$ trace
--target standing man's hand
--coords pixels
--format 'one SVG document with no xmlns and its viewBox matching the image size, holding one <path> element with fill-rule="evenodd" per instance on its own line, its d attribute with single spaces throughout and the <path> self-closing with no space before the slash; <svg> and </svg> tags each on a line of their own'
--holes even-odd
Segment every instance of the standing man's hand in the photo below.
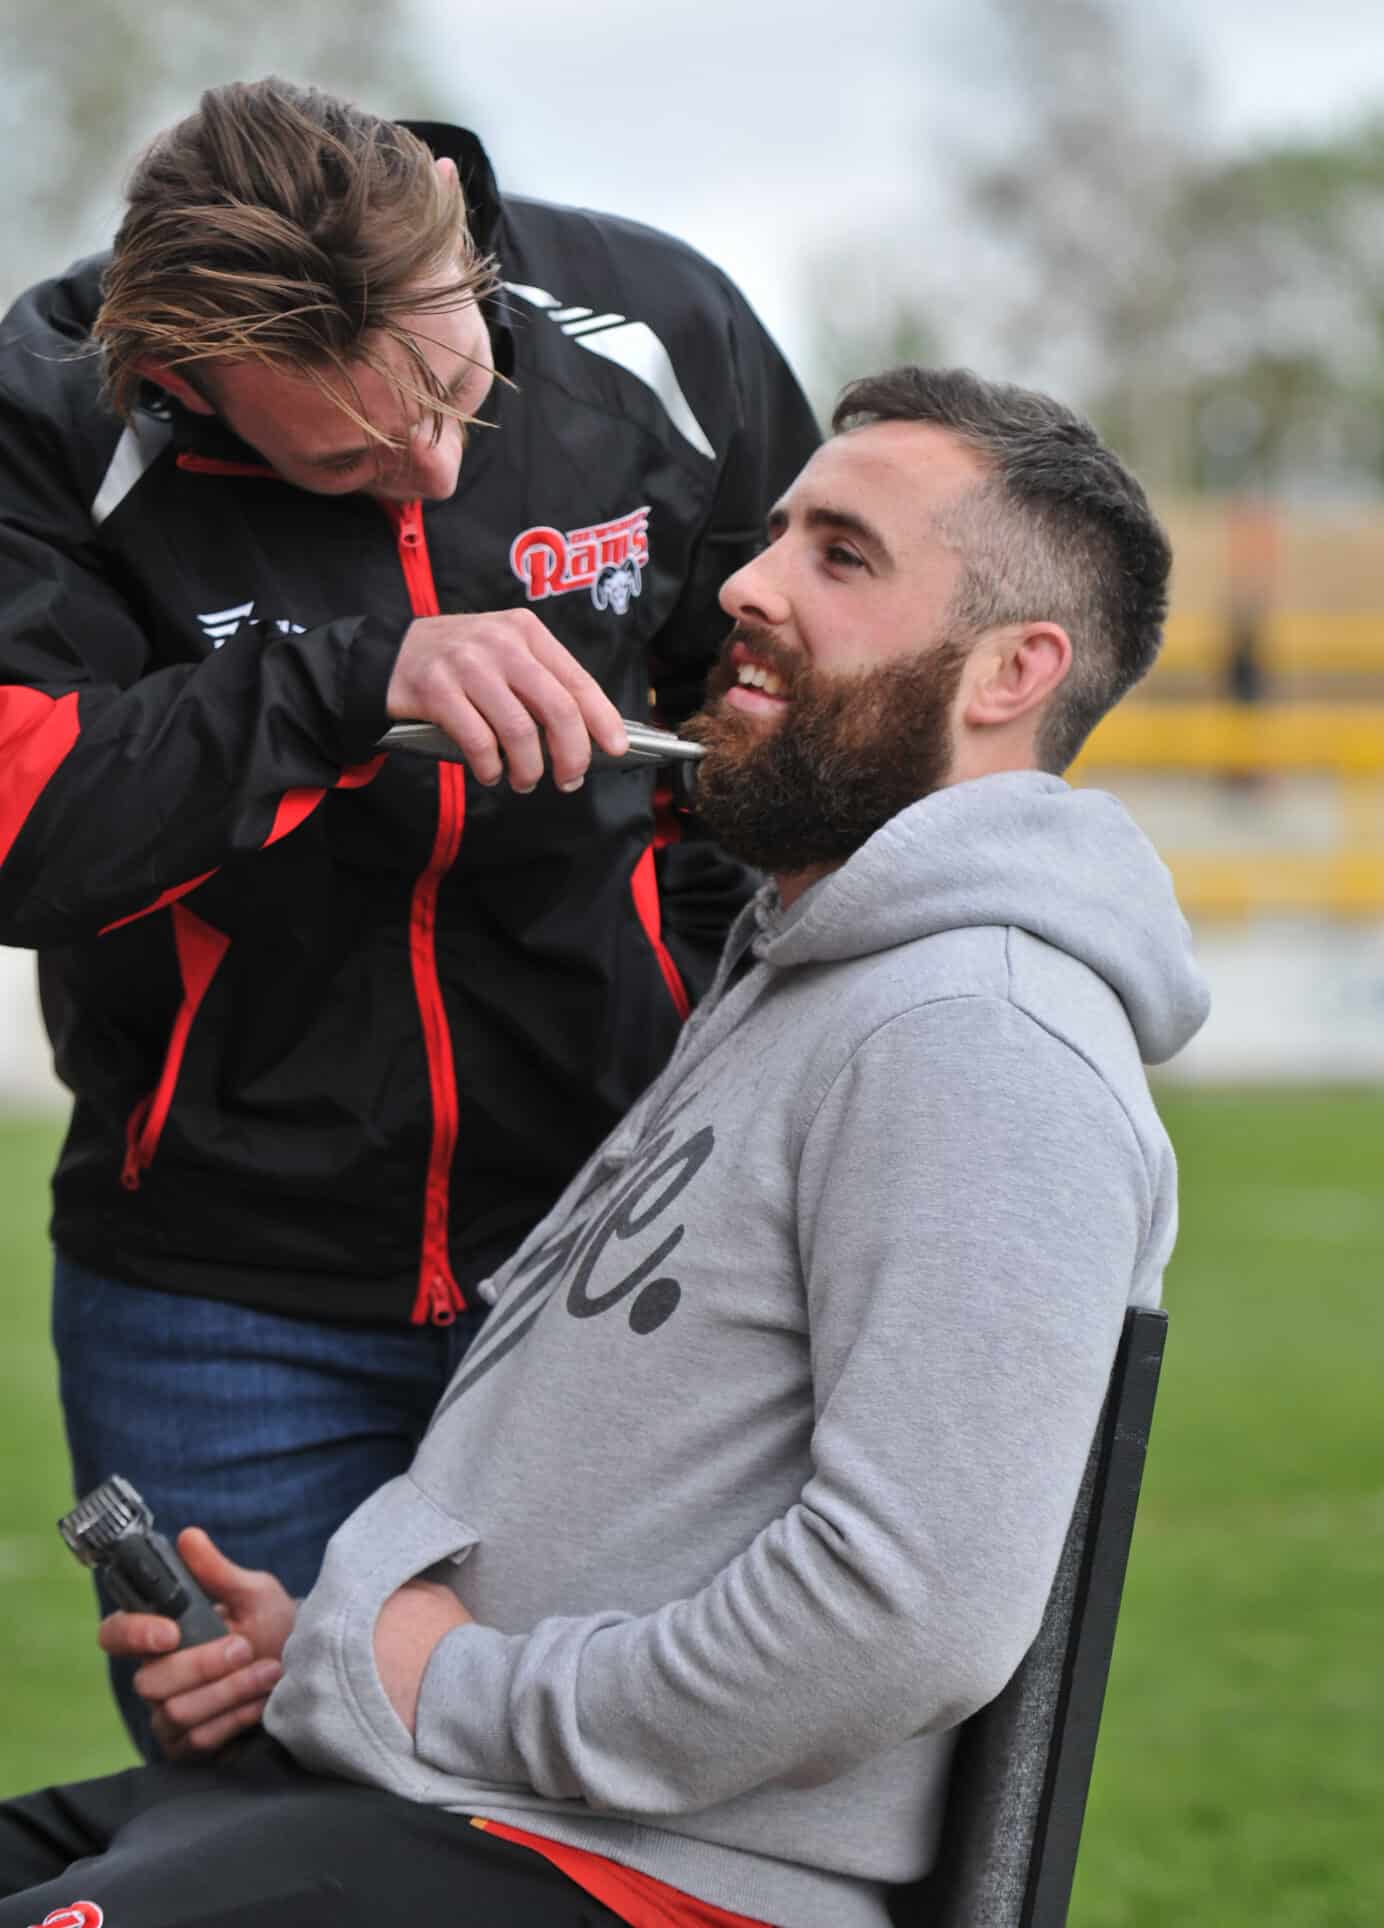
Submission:
<svg viewBox="0 0 1384 1928">
<path fill-rule="evenodd" d="M 374 1636 L 375 1667 L 393 1708 L 411 1736 L 415 1731 L 418 1699 L 424 1670 L 437 1644 L 456 1627 L 472 1624 L 472 1618 L 448 1586 L 421 1578 L 407 1582 L 387 1600 L 376 1622 Z"/>
<path fill-rule="evenodd" d="M 107 1655 L 138 1658 L 157 1655 L 134 1674 L 133 1687 L 153 1707 L 152 1730 L 163 1752 L 171 1759 L 210 1754 L 260 1720 L 269 1694 L 282 1672 L 281 1655 L 296 1616 L 296 1604 L 273 1574 L 241 1568 L 226 1558 L 203 1530 L 191 1526 L 178 1535 L 177 1548 L 190 1574 L 217 1604 L 227 1625 L 227 1637 L 178 1650 L 179 1629 L 173 1620 L 157 1615 L 117 1610 L 101 1621 L 98 1642 Z"/>
<path fill-rule="evenodd" d="M 529 610 L 418 618 L 406 631 L 387 690 L 386 707 L 391 719 L 430 722 L 456 741 L 472 774 L 482 783 L 495 784 L 507 768 L 512 789 L 531 791 L 543 775 L 545 739 L 554 780 L 561 790 L 578 789 L 588 767 L 592 740 L 610 755 L 622 755 L 629 745 L 619 714 L 598 683 Z"/>
</svg>

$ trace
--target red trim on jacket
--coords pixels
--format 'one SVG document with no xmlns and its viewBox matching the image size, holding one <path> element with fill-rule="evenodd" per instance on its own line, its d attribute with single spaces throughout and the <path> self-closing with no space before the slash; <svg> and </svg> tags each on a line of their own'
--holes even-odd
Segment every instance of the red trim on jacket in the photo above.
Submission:
<svg viewBox="0 0 1384 1928">
<path fill-rule="evenodd" d="M 26 686 L 0 687 L 0 864 L 7 856 L 40 795 L 77 740 L 81 729 L 76 691 L 55 699 Z"/>
<path fill-rule="evenodd" d="M 438 764 L 438 821 L 431 855 L 413 888 L 409 929 L 410 958 L 429 1077 L 433 1128 L 425 1183 L 423 1237 L 416 1295 L 410 1318 L 415 1323 L 451 1324 L 466 1303 L 451 1266 L 449 1233 L 451 1171 L 459 1133 L 459 1107 L 454 1054 L 437 964 L 436 919 L 440 883 L 457 858 L 465 819 L 465 772 L 457 763 Z M 382 503 L 395 527 L 401 563 L 414 616 L 425 617 L 441 614 L 425 536 L 421 499 L 400 504 Z"/>
<path fill-rule="evenodd" d="M 328 793 L 323 787 L 304 786 L 284 793 L 280 800 L 272 826 L 261 847 L 267 847 L 300 826 Z M 345 790 L 363 787 L 374 779 L 384 764 L 386 756 L 382 753 L 363 764 L 347 768 L 330 788 Z"/>
<path fill-rule="evenodd" d="M 271 829 L 260 847 L 265 848 L 301 825 L 327 794 L 326 788 L 302 787 L 285 792 L 281 797 Z M 215 875 L 217 866 L 189 880 L 169 888 L 150 904 L 102 926 L 98 934 L 103 935 L 167 907 L 196 889 Z M 346 769 L 331 788 L 347 790 L 362 787 L 373 779 L 383 766 L 386 757 L 382 754 L 365 763 Z"/>
<path fill-rule="evenodd" d="M 636 913 L 654 952 L 668 990 L 680 1018 L 685 1022 L 691 1009 L 690 998 L 678 967 L 662 941 L 661 910 L 655 864 L 654 846 L 650 845 L 642 854 L 631 875 L 630 887 Z"/>
<path fill-rule="evenodd" d="M 170 1035 L 161 1074 L 153 1090 L 136 1105 L 127 1122 L 125 1157 L 120 1180 L 126 1190 L 138 1190 L 142 1174 L 154 1157 L 169 1112 L 194 1019 L 230 944 L 230 938 L 179 904 L 170 910 L 183 993 Z"/>
<path fill-rule="evenodd" d="M 186 882 L 169 888 L 150 904 L 100 927 L 98 935 L 104 935 L 167 907 L 199 887 L 217 873 L 215 867 Z"/>
<path fill-rule="evenodd" d="M 272 466 L 210 457 L 185 450 L 176 457 L 176 465 L 180 470 L 205 475 L 250 477 L 261 479 L 282 479 Z"/>
<path fill-rule="evenodd" d="M 471 1826 L 540 1854 L 632 1928 L 769 1928 L 769 1924 L 725 1909 L 673 1887 L 640 1870 L 619 1864 L 604 1856 L 523 1831 L 491 1818 L 472 1817 Z"/>
<path fill-rule="evenodd" d="M 671 786 L 666 781 L 655 784 L 653 800 L 655 830 L 654 849 L 661 849 L 671 844 L 681 842 L 683 837 L 682 820 L 675 805 Z"/>
</svg>

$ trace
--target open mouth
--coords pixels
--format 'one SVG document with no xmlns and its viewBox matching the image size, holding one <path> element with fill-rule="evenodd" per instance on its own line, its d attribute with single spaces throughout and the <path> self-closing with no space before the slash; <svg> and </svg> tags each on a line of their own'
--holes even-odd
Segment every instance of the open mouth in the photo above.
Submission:
<svg viewBox="0 0 1384 1928">
<path fill-rule="evenodd" d="M 790 701 L 791 679 L 749 653 L 743 645 L 736 649 L 732 659 L 733 680 L 724 699 L 730 708 L 746 714 L 779 717 Z"/>
<path fill-rule="evenodd" d="M 766 697 L 785 698 L 787 693 L 783 679 L 774 671 L 754 662 L 743 662 L 738 665 L 736 687 L 742 689 L 752 689 L 762 692 Z"/>
</svg>

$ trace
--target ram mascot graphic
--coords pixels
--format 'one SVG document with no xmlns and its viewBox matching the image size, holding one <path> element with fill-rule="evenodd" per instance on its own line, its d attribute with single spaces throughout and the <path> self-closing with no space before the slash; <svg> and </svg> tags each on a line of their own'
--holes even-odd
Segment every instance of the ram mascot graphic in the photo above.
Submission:
<svg viewBox="0 0 1384 1928">
<path fill-rule="evenodd" d="M 591 589 L 592 601 L 598 610 L 611 609 L 617 615 L 625 615 L 632 599 L 639 596 L 642 584 L 641 570 L 637 560 L 632 555 L 620 564 L 606 564 L 601 568 Z"/>
</svg>

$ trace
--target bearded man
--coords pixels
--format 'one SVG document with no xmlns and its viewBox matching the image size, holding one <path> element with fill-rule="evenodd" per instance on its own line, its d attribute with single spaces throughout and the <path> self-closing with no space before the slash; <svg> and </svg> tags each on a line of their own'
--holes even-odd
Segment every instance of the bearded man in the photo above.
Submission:
<svg viewBox="0 0 1384 1928">
<path fill-rule="evenodd" d="M 733 628 L 701 717 L 700 809 L 725 845 L 775 874 L 734 928 L 713 985 L 662 1073 L 489 1288 L 490 1319 L 444 1395 L 411 1471 L 383 1488 L 341 1529 L 279 1661 L 294 1605 L 266 1574 L 228 1573 L 229 1639 L 149 1661 L 140 1678 L 170 1752 L 202 1755 L 267 1712 L 262 1734 L 223 1767 L 202 1760 L 12 1804 L 0 1817 L 0 1870 L 42 1885 L 0 1908 L 0 1928 L 84 1898 L 139 1928 L 186 1919 L 195 1891 L 286 1925 L 333 1879 L 370 1920 L 430 1912 L 453 1921 L 886 1928 L 888 1890 L 929 1867 L 956 1725 L 1001 1689 L 1039 1626 L 1127 1306 L 1155 1304 L 1175 1233 L 1175 1166 L 1140 1064 L 1170 1057 L 1200 1025 L 1207 1004 L 1164 867 L 1112 797 L 1070 789 L 1059 775 L 1094 723 L 1154 660 L 1165 604 L 1169 549 L 1138 485 L 1083 421 L 1047 398 L 959 373 L 901 369 L 848 390 L 829 441 L 771 512 L 768 546 L 721 591 Z M 172 1624 L 123 1616 L 107 1637 L 167 1650 Z M 68 1875 L 75 1817 L 103 1856 Z"/>
</svg>

